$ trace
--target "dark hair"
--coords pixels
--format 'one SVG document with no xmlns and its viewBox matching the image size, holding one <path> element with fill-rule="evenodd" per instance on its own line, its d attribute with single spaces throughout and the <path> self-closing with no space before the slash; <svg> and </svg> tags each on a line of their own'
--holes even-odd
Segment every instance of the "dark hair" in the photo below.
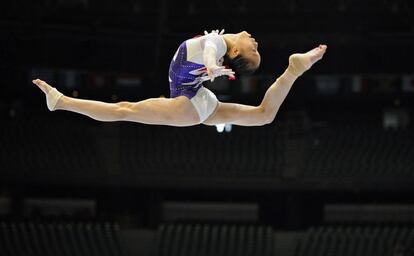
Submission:
<svg viewBox="0 0 414 256">
<path fill-rule="evenodd" d="M 226 66 L 232 69 L 236 74 L 236 76 L 253 74 L 256 70 L 258 68 L 252 66 L 247 59 L 246 59 L 240 55 L 235 56 L 237 57 L 231 58 L 226 54 L 223 59 L 223 66 Z"/>
</svg>

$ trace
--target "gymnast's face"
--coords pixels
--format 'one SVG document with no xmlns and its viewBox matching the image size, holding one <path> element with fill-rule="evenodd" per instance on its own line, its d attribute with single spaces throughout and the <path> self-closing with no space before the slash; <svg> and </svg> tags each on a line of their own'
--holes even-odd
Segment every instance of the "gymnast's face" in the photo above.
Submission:
<svg viewBox="0 0 414 256">
<path fill-rule="evenodd" d="M 261 57 L 258 51 L 258 44 L 254 38 L 248 32 L 244 31 L 234 35 L 236 36 L 235 37 L 234 46 L 236 56 L 240 55 L 249 61 L 254 69 L 256 69 L 260 66 Z"/>
</svg>

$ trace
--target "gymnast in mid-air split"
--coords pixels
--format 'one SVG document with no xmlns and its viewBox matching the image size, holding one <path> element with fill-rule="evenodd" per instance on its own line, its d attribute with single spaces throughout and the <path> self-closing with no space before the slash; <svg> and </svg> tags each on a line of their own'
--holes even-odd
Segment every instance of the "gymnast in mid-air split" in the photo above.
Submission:
<svg viewBox="0 0 414 256">
<path fill-rule="evenodd" d="M 253 73 L 260 65 L 261 57 L 258 51 L 258 42 L 246 31 L 235 34 L 225 34 L 216 30 L 198 37 L 186 40 L 180 45 L 171 62 L 169 70 L 170 98 L 152 98 L 137 102 L 124 102 L 112 103 L 74 98 L 66 96 L 50 85 L 40 79 L 32 80 L 46 95 L 47 106 L 50 111 L 63 110 L 79 113 L 100 121 L 128 121 L 148 124 L 177 126 L 232 124 L 243 126 L 259 126 L 271 123 L 275 118 L 280 107 L 296 79 L 322 58 L 327 49 L 327 45 L 321 45 L 305 53 L 290 54 L 288 67 L 267 90 L 261 103 L 257 106 L 220 102 L 212 92 L 203 86 L 203 82 L 211 81 L 220 76 L 226 76 L 231 80 L 240 75 Z"/>
</svg>

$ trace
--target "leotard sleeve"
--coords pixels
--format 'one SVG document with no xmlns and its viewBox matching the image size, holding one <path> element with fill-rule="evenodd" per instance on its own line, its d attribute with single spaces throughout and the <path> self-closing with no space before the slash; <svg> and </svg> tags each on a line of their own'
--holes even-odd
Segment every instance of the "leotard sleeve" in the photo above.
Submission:
<svg viewBox="0 0 414 256">
<path fill-rule="evenodd" d="M 207 35 L 204 42 L 203 59 L 204 63 L 206 67 L 211 67 L 215 65 L 219 65 L 220 67 L 219 63 L 220 59 L 225 55 L 227 50 L 227 46 L 222 36 L 215 34 L 210 34 L 208 35 Z"/>
</svg>

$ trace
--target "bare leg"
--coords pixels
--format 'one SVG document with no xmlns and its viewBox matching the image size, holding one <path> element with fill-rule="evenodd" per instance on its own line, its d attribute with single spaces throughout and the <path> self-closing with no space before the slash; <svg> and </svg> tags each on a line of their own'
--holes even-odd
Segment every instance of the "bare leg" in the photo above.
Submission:
<svg viewBox="0 0 414 256">
<path fill-rule="evenodd" d="M 207 125 L 212 125 L 225 123 L 229 123 L 244 126 L 258 126 L 267 124 L 273 122 L 280 107 L 288 94 L 296 79 L 312 66 L 315 63 L 322 58 L 326 51 L 327 47 L 326 45 L 321 45 L 306 53 L 300 54 L 294 54 L 289 57 L 289 65 L 285 72 L 268 88 L 262 101 L 259 106 L 253 106 L 231 103 L 219 103 L 217 110 L 214 115 L 213 115 L 205 121 L 203 123 Z"/>
<path fill-rule="evenodd" d="M 199 118 L 195 109 L 190 100 L 183 96 L 171 99 L 163 98 L 154 98 L 134 103 L 130 102 L 107 103 L 98 101 L 79 99 L 62 95 L 58 100 L 53 110 L 64 110 L 74 112 L 85 115 L 96 120 L 109 122 L 112 121 L 128 121 L 151 124 L 178 126 L 189 126 L 199 124 Z M 54 88 L 43 81 L 37 79 L 33 81 L 46 95 Z"/>
<path fill-rule="evenodd" d="M 264 112 L 267 117 L 268 121 L 273 121 L 281 105 L 288 94 L 296 79 L 300 76 L 306 71 L 311 68 L 311 66 L 321 59 L 325 53 L 327 49 L 327 45 L 321 45 L 305 53 L 299 54 L 294 54 L 290 56 L 289 61 L 289 66 L 285 71 L 268 89 L 261 103 L 260 107 L 263 108 Z"/>
</svg>

